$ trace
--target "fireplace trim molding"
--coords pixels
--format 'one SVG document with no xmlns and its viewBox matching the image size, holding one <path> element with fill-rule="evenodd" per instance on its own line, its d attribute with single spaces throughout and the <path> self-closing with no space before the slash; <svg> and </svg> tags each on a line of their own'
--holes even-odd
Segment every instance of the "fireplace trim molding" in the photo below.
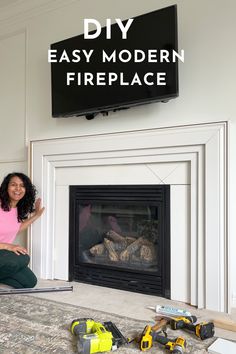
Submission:
<svg viewBox="0 0 236 354">
<path fill-rule="evenodd" d="M 186 161 L 190 163 L 191 177 L 191 209 L 190 213 L 191 223 L 191 244 L 190 257 L 191 263 L 190 294 L 191 304 L 216 311 L 228 311 L 231 305 L 230 301 L 229 260 L 228 195 L 228 122 L 220 122 L 216 123 L 201 124 L 135 131 L 113 133 L 31 141 L 30 148 L 31 176 L 41 195 L 43 203 L 46 207 L 46 211 L 41 219 L 31 226 L 28 239 L 32 258 L 32 268 L 40 278 L 54 279 L 54 261 L 55 253 L 54 244 L 55 240 L 56 178 L 57 169 L 69 167 L 129 164 L 140 164 L 156 162 L 179 162 Z"/>
</svg>

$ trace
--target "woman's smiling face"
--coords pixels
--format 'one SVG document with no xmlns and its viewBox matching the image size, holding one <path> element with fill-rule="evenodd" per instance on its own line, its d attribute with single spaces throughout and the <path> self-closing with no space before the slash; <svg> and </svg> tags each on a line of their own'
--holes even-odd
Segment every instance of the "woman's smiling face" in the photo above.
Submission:
<svg viewBox="0 0 236 354">
<path fill-rule="evenodd" d="M 10 203 L 11 207 L 16 207 L 17 204 L 19 200 L 20 200 L 24 197 L 26 190 L 23 182 L 19 177 L 15 176 L 11 178 L 8 185 L 8 194 L 10 199 Z"/>
</svg>

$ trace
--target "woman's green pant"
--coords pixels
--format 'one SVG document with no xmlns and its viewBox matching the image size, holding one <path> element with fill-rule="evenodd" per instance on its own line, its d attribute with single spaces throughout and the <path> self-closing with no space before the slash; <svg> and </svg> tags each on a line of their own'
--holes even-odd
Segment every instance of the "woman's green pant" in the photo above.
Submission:
<svg viewBox="0 0 236 354">
<path fill-rule="evenodd" d="M 4 250 L 0 250 L 0 283 L 8 285 L 15 288 L 31 288 L 35 286 L 37 282 L 37 279 L 33 272 L 30 270 L 28 266 L 30 259 L 29 255 L 21 255 L 23 254 L 18 255 L 11 251 Z"/>
</svg>

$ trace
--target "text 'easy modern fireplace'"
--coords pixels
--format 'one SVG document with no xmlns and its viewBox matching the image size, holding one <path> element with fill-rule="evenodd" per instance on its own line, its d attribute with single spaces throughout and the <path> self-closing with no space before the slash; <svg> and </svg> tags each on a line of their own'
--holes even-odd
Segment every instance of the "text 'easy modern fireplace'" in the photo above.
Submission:
<svg viewBox="0 0 236 354">
<path fill-rule="evenodd" d="M 70 186 L 69 241 L 69 281 L 73 280 L 98 285 L 148 294 L 154 294 L 170 298 L 170 185 L 132 185 L 82 186 Z"/>
</svg>

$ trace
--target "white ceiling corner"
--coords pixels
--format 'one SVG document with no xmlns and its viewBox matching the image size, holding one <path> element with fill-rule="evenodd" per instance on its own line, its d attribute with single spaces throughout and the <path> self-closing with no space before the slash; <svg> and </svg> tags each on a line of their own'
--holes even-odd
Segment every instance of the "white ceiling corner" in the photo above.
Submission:
<svg viewBox="0 0 236 354">
<path fill-rule="evenodd" d="M 0 0 L 0 26 L 10 26 L 19 22 L 24 21 L 35 16 L 40 15 L 45 12 L 54 10 L 60 7 L 71 5 L 69 4 L 75 0 L 66 0 L 68 1 L 62 0 Z"/>
</svg>

